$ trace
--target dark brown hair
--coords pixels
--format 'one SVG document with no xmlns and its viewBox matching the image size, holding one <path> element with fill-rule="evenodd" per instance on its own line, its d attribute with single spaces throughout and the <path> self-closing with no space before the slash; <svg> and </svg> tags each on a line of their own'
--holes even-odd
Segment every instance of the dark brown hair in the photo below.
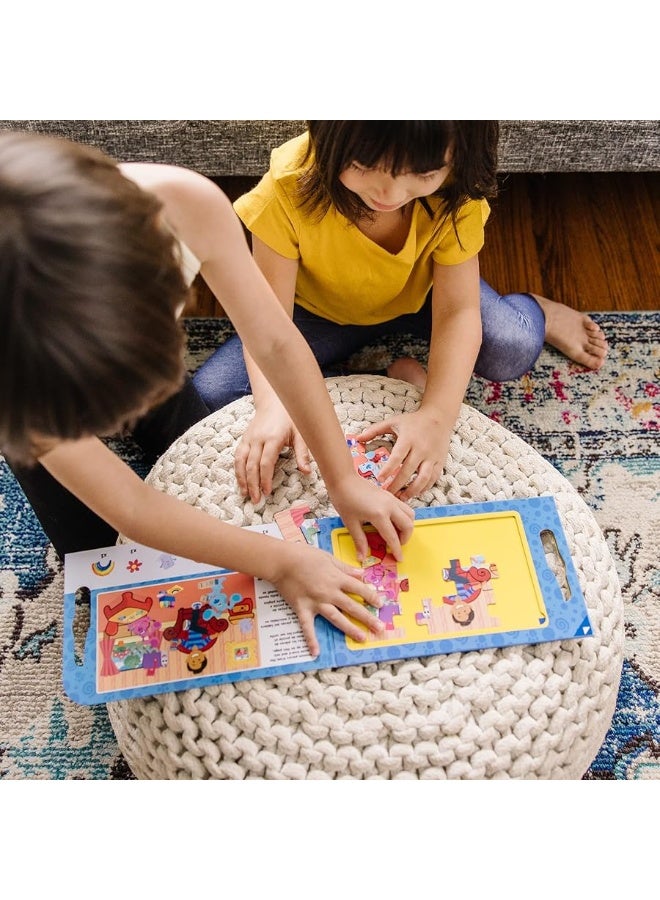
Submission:
<svg viewBox="0 0 660 900">
<path fill-rule="evenodd" d="M 442 168 L 448 162 L 452 172 L 435 194 L 444 200 L 442 216 L 450 215 L 454 223 L 460 207 L 468 200 L 496 196 L 497 148 L 499 129 L 497 121 L 410 121 L 406 120 L 326 121 L 308 121 L 309 145 L 302 165 L 307 167 L 300 180 L 298 194 L 300 201 L 311 213 L 322 217 L 332 204 L 351 221 L 372 213 L 356 194 L 344 187 L 338 176 L 354 162 L 368 168 L 384 164 L 394 176 L 406 171 L 422 174 Z M 432 214 L 428 203 L 421 201 L 428 213 Z"/>
<path fill-rule="evenodd" d="M 122 175 L 116 163 L 95 149 L 44 135 L 0 132 L 0 448 L 18 463 L 33 463 L 35 438 L 73 439 L 110 433 L 140 412 L 171 395 L 183 381 L 184 336 L 175 314 L 188 293 L 180 265 L 178 244 L 160 219 L 161 201 Z"/>
</svg>

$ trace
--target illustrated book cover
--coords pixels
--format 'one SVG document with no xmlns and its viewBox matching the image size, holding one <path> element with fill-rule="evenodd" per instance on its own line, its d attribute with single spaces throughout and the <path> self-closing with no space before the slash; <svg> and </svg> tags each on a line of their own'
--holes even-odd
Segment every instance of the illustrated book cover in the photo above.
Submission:
<svg viewBox="0 0 660 900">
<path fill-rule="evenodd" d="M 557 509 L 551 496 L 416 509 L 413 535 L 403 548 L 403 559 L 397 563 L 376 531 L 367 527 L 370 555 L 362 565 L 364 579 L 375 586 L 383 606 L 370 608 L 384 623 L 384 632 L 359 644 L 317 616 L 316 625 L 321 651 L 317 659 L 309 656 L 296 615 L 271 584 L 242 573 L 219 569 L 131 543 L 66 555 L 65 570 L 63 681 L 67 696 L 82 704 L 94 704 L 212 684 L 363 663 L 558 640 L 589 638 L 592 628 Z M 307 541 L 360 568 L 351 536 L 339 517 L 310 518 L 308 507 L 300 506 L 276 514 L 274 523 L 248 527 L 279 539 Z"/>
</svg>

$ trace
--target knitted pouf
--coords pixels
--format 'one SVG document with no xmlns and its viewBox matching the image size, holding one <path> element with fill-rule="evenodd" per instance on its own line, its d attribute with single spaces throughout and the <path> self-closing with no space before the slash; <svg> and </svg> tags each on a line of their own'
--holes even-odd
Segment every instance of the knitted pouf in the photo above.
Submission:
<svg viewBox="0 0 660 900">
<path fill-rule="evenodd" d="M 614 712 L 623 659 L 623 606 L 614 563 L 594 517 L 571 485 L 527 443 L 464 404 L 453 435 L 444 477 L 412 505 L 423 506 L 554 495 L 595 633 L 588 638 L 448 654 L 251 680 L 110 703 L 108 709 L 118 744 L 135 776 L 144 779 L 377 779 L 581 778 L 597 754 Z M 317 516 L 336 515 L 316 467 L 310 476 L 301 476 L 292 457 L 280 459 L 271 497 L 255 506 L 239 497 L 233 472 L 234 450 L 253 412 L 252 398 L 244 398 L 209 416 L 177 440 L 149 473 L 149 483 L 237 526 L 273 521 L 274 513 L 304 501 Z M 360 375 L 326 380 L 345 433 L 354 432 L 393 414 L 416 409 L 420 395 L 416 388 L 398 380 Z"/>
</svg>

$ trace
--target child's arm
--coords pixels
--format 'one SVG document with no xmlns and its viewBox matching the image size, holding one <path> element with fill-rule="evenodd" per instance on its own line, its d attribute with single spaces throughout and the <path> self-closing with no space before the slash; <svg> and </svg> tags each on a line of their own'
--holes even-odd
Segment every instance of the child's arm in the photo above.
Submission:
<svg viewBox="0 0 660 900">
<path fill-rule="evenodd" d="M 359 558 L 365 556 L 369 547 L 361 524 L 369 521 L 384 538 L 397 559 L 401 559 L 401 546 L 412 534 L 414 513 L 406 504 L 369 484 L 355 473 L 345 439 L 320 371 L 310 348 L 276 297 L 251 255 L 241 224 L 225 194 L 208 179 L 189 170 L 164 167 L 168 173 L 162 184 L 150 187 L 164 200 L 167 220 L 202 263 L 201 274 L 226 311 L 249 353 L 281 399 L 314 455 L 336 509 L 353 537 Z"/>
<path fill-rule="evenodd" d="M 279 398 L 246 349 L 244 354 L 254 399 L 255 413 L 236 450 L 235 469 L 239 488 L 255 503 L 259 501 L 262 493 L 268 496 L 271 492 L 275 467 L 281 451 L 287 446 L 292 448 L 299 470 L 306 474 L 310 472 L 310 453 L 305 442 Z M 253 258 L 289 316 L 293 316 L 296 282 L 299 264 L 297 259 L 284 258 L 253 234 L 252 239 Z"/>
<path fill-rule="evenodd" d="M 392 417 L 365 430 L 357 438 L 366 442 L 384 434 L 395 434 L 397 439 L 389 459 L 379 473 L 383 481 L 401 465 L 401 470 L 388 489 L 394 492 L 400 491 L 401 498 L 409 498 L 420 494 L 438 480 L 445 465 L 450 439 L 481 344 L 481 328 L 478 256 L 452 267 L 435 264 L 432 297 L 432 328 L 426 384 L 420 406 L 415 412 Z M 401 491 L 415 474 L 415 479 L 408 487 Z"/>
<path fill-rule="evenodd" d="M 244 494 L 248 494 L 254 503 L 258 502 L 262 494 L 270 495 L 275 467 L 280 453 L 286 445 L 293 449 L 299 470 L 304 473 L 310 473 L 310 457 L 308 448 L 277 395 L 246 349 L 244 355 L 254 400 L 255 413 L 237 449 L 235 467 L 238 484 Z M 289 317 L 293 316 L 296 281 L 299 263 L 297 259 L 286 259 L 266 245 L 254 235 L 252 241 L 253 258 Z"/>
<path fill-rule="evenodd" d="M 39 459 L 42 465 L 73 494 L 128 539 L 179 556 L 256 576 L 273 583 L 298 616 L 310 653 L 316 657 L 319 651 L 314 625 L 315 615 L 321 615 L 342 631 L 359 642 L 365 639 L 365 629 L 348 619 L 348 614 L 373 632 L 380 632 L 380 621 L 347 593 L 356 594 L 375 606 L 375 589 L 363 582 L 361 570 L 352 568 L 325 552 L 304 544 L 289 542 L 229 525 L 186 503 L 149 486 L 96 437 L 58 444 Z"/>
</svg>

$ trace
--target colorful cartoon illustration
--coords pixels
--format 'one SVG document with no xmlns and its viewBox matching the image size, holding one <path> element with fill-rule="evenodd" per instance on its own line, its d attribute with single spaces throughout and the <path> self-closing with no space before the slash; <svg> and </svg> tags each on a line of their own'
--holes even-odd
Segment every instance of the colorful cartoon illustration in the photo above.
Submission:
<svg viewBox="0 0 660 900">
<path fill-rule="evenodd" d="M 471 557 L 471 566 L 467 569 L 463 568 L 458 559 L 452 559 L 448 568 L 443 569 L 442 576 L 445 581 L 454 581 L 456 588 L 456 594 L 444 597 L 443 600 L 447 603 L 453 603 L 457 600 L 461 600 L 467 603 L 473 602 L 480 594 L 482 590 L 493 590 L 489 583 L 492 578 L 498 578 L 497 566 L 493 563 L 490 567 L 485 565 L 483 556 Z"/>
<path fill-rule="evenodd" d="M 252 620 L 255 616 L 254 611 L 254 600 L 246 596 L 229 608 L 228 617 L 230 623 L 240 622 L 246 619 Z"/>
<path fill-rule="evenodd" d="M 451 559 L 448 567 L 442 569 L 442 579 L 455 584 L 455 593 L 442 595 L 442 605 L 436 605 L 429 597 L 422 599 L 422 611 L 416 613 L 416 623 L 427 627 L 431 636 L 455 631 L 457 625 L 461 629 L 478 629 L 493 628 L 499 626 L 499 620 L 490 614 L 487 608 L 496 602 L 491 581 L 499 576 L 496 564 L 486 565 L 484 557 L 480 555 L 471 557 L 470 565 L 466 570 L 458 559 Z"/>
<path fill-rule="evenodd" d="M 161 623 L 156 620 L 146 616 L 130 623 L 127 627 L 130 633 L 141 638 L 144 644 L 156 648 L 160 646 L 161 638 Z"/>
<path fill-rule="evenodd" d="M 359 441 L 355 435 L 345 434 L 346 441 L 351 453 L 356 471 L 363 477 L 373 481 L 381 487 L 387 488 L 395 478 L 396 472 L 382 482 L 379 478 L 380 470 L 390 457 L 387 448 L 379 447 L 368 451 L 364 442 Z"/>
<path fill-rule="evenodd" d="M 238 619 L 252 614 L 253 608 L 253 602 L 251 598 L 247 598 L 240 592 L 234 592 L 228 595 L 225 591 L 225 583 L 226 575 L 199 582 L 200 590 L 209 591 L 200 597 L 207 603 L 209 608 L 204 611 L 204 618 L 208 620 L 214 617 L 220 617 L 224 612 L 229 611 L 229 621 L 232 622 Z"/>
<path fill-rule="evenodd" d="M 131 589 L 122 592 L 120 601 L 113 606 L 107 604 L 102 611 L 108 622 L 105 627 L 105 635 L 112 636 L 117 634 L 121 626 L 126 626 L 147 615 L 153 604 L 153 599 L 149 596 L 142 600 L 137 599 Z"/>
<path fill-rule="evenodd" d="M 99 677 L 110 684 L 119 676 L 125 677 L 130 673 L 134 683 L 145 677 L 153 677 L 159 669 L 169 668 L 172 674 L 200 673 L 207 668 L 209 651 L 216 647 L 213 665 L 221 671 L 245 668 L 257 664 L 259 657 L 255 601 L 253 596 L 246 596 L 247 589 L 253 594 L 254 579 L 239 573 L 224 573 L 209 578 L 153 583 L 127 590 L 99 592 Z M 235 653 L 235 646 L 240 646 L 243 652 Z"/>
<path fill-rule="evenodd" d="M 383 603 L 381 607 L 368 605 L 368 609 L 377 616 L 385 625 L 384 639 L 403 636 L 404 632 L 396 626 L 395 617 L 400 616 L 402 611 L 398 601 L 400 591 L 407 592 L 409 588 L 408 579 L 399 577 L 397 563 L 395 559 L 389 552 L 383 538 L 376 532 L 368 532 L 367 537 L 370 553 L 363 563 L 364 573 L 364 581 L 373 585 Z"/>
<path fill-rule="evenodd" d="M 163 637 L 168 641 L 173 649 L 186 654 L 194 653 L 194 665 L 192 671 L 200 671 L 201 659 L 200 654 L 204 655 L 216 642 L 219 634 L 227 630 L 229 626 L 227 619 L 217 616 L 212 608 L 208 604 L 197 602 L 188 607 L 178 609 L 175 623 L 164 630 Z M 212 615 L 205 615 L 208 611 Z"/>
<path fill-rule="evenodd" d="M 129 670 L 144 669 L 147 675 L 152 676 L 157 669 L 166 665 L 167 657 L 160 652 L 161 639 L 161 623 L 149 615 L 153 605 L 153 599 L 150 595 L 142 599 L 135 597 L 133 590 L 122 591 L 120 600 L 113 605 L 108 604 L 104 606 L 103 613 L 106 619 L 104 633 L 100 640 L 100 644 L 103 656 L 102 674 L 109 675 Z"/>
<path fill-rule="evenodd" d="M 161 589 L 156 592 L 156 595 L 160 608 L 173 608 L 176 602 L 176 595 L 180 593 L 183 589 L 179 585 L 175 585 L 167 591 Z"/>
<path fill-rule="evenodd" d="M 88 558 L 86 571 L 102 576 L 113 571 L 115 579 L 121 578 L 120 568 L 134 576 L 150 564 L 173 571 L 170 576 L 127 587 L 110 588 L 96 591 L 98 646 L 96 677 L 100 691 L 146 687 L 147 679 L 161 682 L 189 678 L 191 673 L 208 675 L 254 668 L 261 664 L 260 628 L 257 598 L 257 580 L 245 574 L 221 570 L 197 578 L 184 575 L 186 561 L 139 546 L 132 546 L 125 552 L 101 548 Z M 307 505 L 300 504 L 277 514 L 277 523 L 284 540 L 314 542 L 319 528 Z M 268 643 L 268 651 L 274 659 L 283 651 Z M 264 586 L 267 596 L 272 594 L 272 586 Z M 269 599 L 267 605 L 277 602 Z"/>
<path fill-rule="evenodd" d="M 167 656 L 157 649 L 148 649 L 138 638 L 134 641 L 119 639 L 112 642 L 110 649 L 110 661 L 117 673 L 122 673 L 130 670 L 143 669 L 148 676 L 153 676 L 157 669 L 167 666 Z M 108 671 L 107 665 L 103 674 L 115 674 L 112 670 Z"/>
<path fill-rule="evenodd" d="M 113 560 L 106 554 L 102 553 L 99 559 L 94 562 L 91 567 L 94 574 L 103 577 L 110 575 L 113 571 L 115 565 Z"/>
<path fill-rule="evenodd" d="M 178 609 L 175 623 L 164 630 L 163 636 L 170 644 L 171 648 L 188 656 L 186 664 L 189 671 L 198 674 L 206 668 L 208 662 L 207 653 L 216 644 L 219 635 L 227 631 L 230 624 L 228 619 L 218 614 L 216 610 L 207 603 L 197 601 L 189 607 Z"/>
</svg>

